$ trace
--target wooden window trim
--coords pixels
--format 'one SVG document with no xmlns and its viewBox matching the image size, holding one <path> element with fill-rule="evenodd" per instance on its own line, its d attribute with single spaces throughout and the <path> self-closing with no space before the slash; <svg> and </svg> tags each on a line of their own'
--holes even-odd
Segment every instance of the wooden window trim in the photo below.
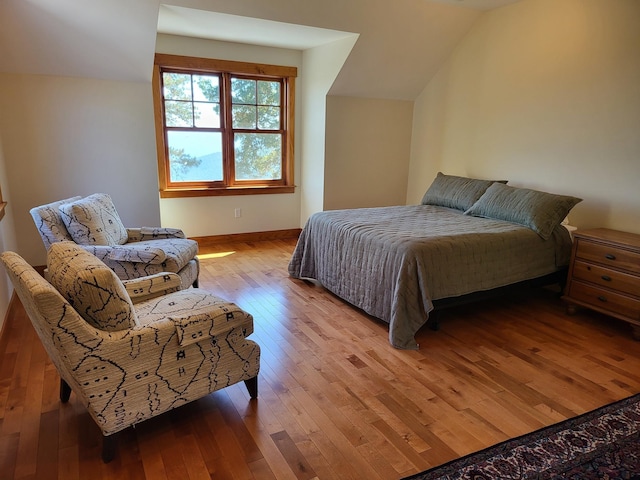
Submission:
<svg viewBox="0 0 640 480">
<path fill-rule="evenodd" d="M 161 198 L 172 198 L 206 196 L 241 195 L 291 193 L 295 192 L 294 171 L 295 79 L 297 75 L 297 68 L 293 67 L 181 56 L 156 53 L 152 79 L 159 188 Z M 282 93 L 284 103 L 284 144 L 283 155 L 285 159 L 282 174 L 282 179 L 275 184 L 268 182 L 259 182 L 243 181 L 241 185 L 217 186 L 183 182 L 178 186 L 169 181 L 163 109 L 163 94 L 161 84 L 161 72 L 163 68 L 176 71 L 183 70 L 187 73 L 214 73 L 223 72 L 235 75 L 250 75 L 283 79 L 286 91 Z M 230 168 L 225 164 L 224 168 Z"/>
</svg>

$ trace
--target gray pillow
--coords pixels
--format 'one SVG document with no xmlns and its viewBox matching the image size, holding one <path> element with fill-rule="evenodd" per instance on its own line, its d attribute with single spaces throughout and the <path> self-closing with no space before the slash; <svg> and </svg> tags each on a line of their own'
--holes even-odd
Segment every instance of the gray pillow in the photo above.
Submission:
<svg viewBox="0 0 640 480">
<path fill-rule="evenodd" d="M 533 230 L 545 240 L 549 238 L 555 228 L 559 225 L 573 207 L 583 200 L 572 196 L 560 195 L 539 191 L 509 186 L 494 182 L 486 191 L 476 203 L 464 213 L 468 215 L 497 219 L 523 225 Z"/>
<path fill-rule="evenodd" d="M 495 181 L 493 180 L 483 180 L 457 176 L 445 175 L 438 171 L 437 176 L 422 198 L 421 204 L 441 206 L 465 211 L 470 208 Z M 498 181 L 502 183 L 506 183 L 506 181 Z"/>
</svg>

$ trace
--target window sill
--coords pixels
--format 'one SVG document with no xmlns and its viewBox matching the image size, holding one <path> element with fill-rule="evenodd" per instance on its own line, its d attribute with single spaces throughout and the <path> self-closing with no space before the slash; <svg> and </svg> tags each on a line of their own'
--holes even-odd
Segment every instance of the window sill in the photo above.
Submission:
<svg viewBox="0 0 640 480">
<path fill-rule="evenodd" d="M 252 195 L 269 194 L 289 194 L 295 192 L 295 186 L 263 186 L 257 187 L 235 187 L 215 189 L 208 189 L 204 188 L 200 189 L 188 188 L 183 189 L 177 188 L 160 190 L 160 198 L 176 198 L 191 197 L 214 196 Z"/>
</svg>

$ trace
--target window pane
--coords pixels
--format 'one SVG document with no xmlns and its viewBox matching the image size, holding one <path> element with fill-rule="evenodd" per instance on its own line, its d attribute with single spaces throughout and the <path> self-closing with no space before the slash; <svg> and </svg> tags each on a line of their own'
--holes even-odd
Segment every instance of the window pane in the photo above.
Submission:
<svg viewBox="0 0 640 480">
<path fill-rule="evenodd" d="M 192 103 L 183 101 L 165 101 L 165 107 L 166 127 L 193 127 L 193 116 Z"/>
<path fill-rule="evenodd" d="M 280 82 L 258 81 L 258 105 L 265 105 L 280 106 Z"/>
<path fill-rule="evenodd" d="M 193 95 L 194 101 L 202 101 L 218 103 L 220 102 L 219 82 L 219 76 L 201 75 L 193 75 Z"/>
<path fill-rule="evenodd" d="M 282 178 L 282 140 L 280 134 L 236 134 L 234 138 L 235 164 L 235 172 L 236 180 L 278 180 Z"/>
<path fill-rule="evenodd" d="M 194 102 L 195 125 L 196 127 L 205 128 L 219 128 L 220 126 L 219 104 L 214 103 Z"/>
<path fill-rule="evenodd" d="M 232 128 L 239 129 L 256 129 L 256 107 L 248 105 L 233 105 L 232 112 L 233 124 Z"/>
<path fill-rule="evenodd" d="M 191 84 L 191 74 L 167 73 L 163 73 L 163 77 L 164 95 L 165 99 L 178 100 L 184 100 L 191 101 L 192 99 Z"/>
<path fill-rule="evenodd" d="M 232 102 L 235 104 L 241 104 L 256 105 L 256 81 L 236 78 L 231 78 L 231 83 Z"/>
<path fill-rule="evenodd" d="M 258 109 L 258 129 L 267 130 L 278 130 L 280 127 L 280 107 L 273 107 L 259 106 Z"/>
<path fill-rule="evenodd" d="M 222 156 L 222 143 L 221 132 L 194 132 L 168 131 L 167 137 L 169 152 L 170 174 L 170 181 L 175 182 L 200 181 L 223 181 Z"/>
</svg>

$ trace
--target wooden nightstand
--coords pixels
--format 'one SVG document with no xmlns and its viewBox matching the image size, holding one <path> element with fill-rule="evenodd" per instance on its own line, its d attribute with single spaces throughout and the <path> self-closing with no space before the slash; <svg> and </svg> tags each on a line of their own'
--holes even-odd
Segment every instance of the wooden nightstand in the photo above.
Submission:
<svg viewBox="0 0 640 480">
<path fill-rule="evenodd" d="M 573 314 L 576 306 L 582 306 L 614 317 L 627 322 L 632 326 L 634 339 L 640 340 L 640 235 L 601 228 L 574 232 L 574 242 L 567 283 L 563 299 L 569 304 L 567 308 L 568 313 Z"/>
</svg>

